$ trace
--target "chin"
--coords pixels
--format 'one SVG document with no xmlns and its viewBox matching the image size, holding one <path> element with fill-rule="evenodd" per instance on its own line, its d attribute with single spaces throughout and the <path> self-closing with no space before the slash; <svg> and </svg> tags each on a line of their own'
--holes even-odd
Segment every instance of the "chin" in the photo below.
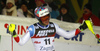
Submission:
<svg viewBox="0 0 100 51">
<path fill-rule="evenodd" d="M 45 23 L 45 25 L 48 25 L 50 23 Z"/>
<path fill-rule="evenodd" d="M 46 24 L 44 25 L 46 25 L 50 24 L 48 23 Z"/>
</svg>

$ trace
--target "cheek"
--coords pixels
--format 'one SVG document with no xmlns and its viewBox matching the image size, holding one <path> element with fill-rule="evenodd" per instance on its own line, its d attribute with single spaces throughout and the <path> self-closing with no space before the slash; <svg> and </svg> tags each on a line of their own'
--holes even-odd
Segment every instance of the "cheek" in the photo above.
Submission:
<svg viewBox="0 0 100 51">
<path fill-rule="evenodd" d="M 67 10 L 65 10 L 65 13 L 67 13 Z"/>
<path fill-rule="evenodd" d="M 12 3 L 8 3 L 5 5 L 9 8 L 10 8 L 14 5 Z"/>
<path fill-rule="evenodd" d="M 62 13 L 65 14 L 67 13 L 67 10 L 61 10 Z"/>
<path fill-rule="evenodd" d="M 61 10 L 61 13 L 63 13 L 63 10 Z"/>
<path fill-rule="evenodd" d="M 48 22 L 50 21 L 48 20 L 44 20 L 46 21 L 41 21 L 45 23 Z"/>
<path fill-rule="evenodd" d="M 27 11 L 27 8 L 22 8 L 22 9 L 24 12 Z"/>
<path fill-rule="evenodd" d="M 42 23 L 47 24 L 49 23 L 49 20 L 45 20 L 47 21 L 42 21 Z"/>
<path fill-rule="evenodd" d="M 10 4 L 11 7 L 14 5 Z"/>
<path fill-rule="evenodd" d="M 90 12 L 90 10 L 87 10 L 87 12 Z"/>
<path fill-rule="evenodd" d="M 85 8 L 83 11 L 87 11 Z"/>
</svg>

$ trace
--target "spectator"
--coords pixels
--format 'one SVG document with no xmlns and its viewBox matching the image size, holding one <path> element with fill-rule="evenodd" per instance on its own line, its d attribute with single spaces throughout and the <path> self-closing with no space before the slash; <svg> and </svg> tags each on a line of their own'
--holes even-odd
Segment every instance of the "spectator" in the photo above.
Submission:
<svg viewBox="0 0 100 51">
<path fill-rule="evenodd" d="M 7 0 L 6 5 L 7 6 L 3 9 L 2 14 L 5 15 L 13 16 L 17 16 L 17 12 L 16 7 L 14 1 L 15 0 Z"/>
<path fill-rule="evenodd" d="M 60 15 L 56 18 L 59 20 L 69 22 L 75 22 L 74 17 L 69 14 L 69 8 L 67 4 L 62 4 L 60 8 Z"/>
<path fill-rule="evenodd" d="M 17 5 L 17 9 L 21 8 L 20 7 L 20 5 L 19 0 L 14 0 L 15 2 L 16 7 Z"/>
<path fill-rule="evenodd" d="M 44 6 L 49 9 L 50 13 L 52 11 L 51 7 L 46 3 L 45 2 L 44 0 L 35 0 L 36 4 L 37 7 Z"/>
<path fill-rule="evenodd" d="M 0 0 L 0 14 L 2 14 L 2 10 L 6 5 L 6 0 Z"/>
<path fill-rule="evenodd" d="M 6 5 L 6 0 L 1 0 L 1 4 L 0 2 L 1 6 L 2 10 Z"/>
<path fill-rule="evenodd" d="M 91 19 L 93 23 L 93 25 L 98 26 L 100 26 L 100 20 L 97 16 L 92 13 L 92 6 L 90 4 L 86 4 L 84 7 L 84 12 L 82 18 L 80 18 L 79 23 L 82 23 L 83 20 L 86 20 Z"/>
<path fill-rule="evenodd" d="M 18 9 L 17 13 L 18 17 L 25 17 L 30 18 L 34 18 L 34 15 L 28 10 L 27 6 L 28 5 L 24 3 L 21 5 L 21 9 Z"/>
<path fill-rule="evenodd" d="M 48 1 L 49 6 L 53 9 L 52 10 L 50 13 L 51 14 L 51 18 L 52 18 L 56 19 L 59 15 L 60 14 L 58 8 L 58 6 L 52 1 L 53 2 L 49 2 L 49 0 Z"/>
</svg>

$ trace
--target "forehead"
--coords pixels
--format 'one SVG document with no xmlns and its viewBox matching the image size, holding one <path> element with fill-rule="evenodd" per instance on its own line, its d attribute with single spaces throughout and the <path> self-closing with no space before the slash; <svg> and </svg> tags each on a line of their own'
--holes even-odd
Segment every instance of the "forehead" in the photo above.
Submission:
<svg viewBox="0 0 100 51">
<path fill-rule="evenodd" d="M 68 9 L 65 8 L 60 8 L 66 10 Z"/>
<path fill-rule="evenodd" d="M 10 2 L 6 3 L 9 4 L 13 4 Z"/>
<path fill-rule="evenodd" d="M 39 0 L 35 0 L 35 2 L 37 1 L 41 1 Z"/>
<path fill-rule="evenodd" d="M 24 4 L 20 5 L 23 6 L 27 6 Z"/>
<path fill-rule="evenodd" d="M 84 10 L 90 10 L 88 8 L 84 8 Z"/>
</svg>

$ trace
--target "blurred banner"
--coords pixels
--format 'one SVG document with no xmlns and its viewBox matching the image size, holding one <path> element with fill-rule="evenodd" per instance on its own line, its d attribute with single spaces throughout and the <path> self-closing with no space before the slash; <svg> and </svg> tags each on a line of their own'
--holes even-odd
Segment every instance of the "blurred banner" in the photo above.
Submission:
<svg viewBox="0 0 100 51">
<path fill-rule="evenodd" d="M 14 23 L 12 24 L 16 24 L 16 28 L 17 34 L 21 37 L 24 35 L 28 27 L 33 24 L 39 21 L 36 20 L 38 19 L 32 18 L 21 18 L 17 17 L 5 16 L 0 15 L 0 36 L 1 34 L 0 39 L 1 39 L 0 46 L 0 51 L 11 51 L 12 44 L 11 41 L 12 43 L 11 37 L 7 32 L 7 28 L 9 24 Z M 66 51 L 67 49 L 67 48 L 70 49 L 71 49 L 72 46 L 74 49 L 74 44 L 75 46 L 75 47 L 79 47 L 75 49 L 77 50 L 78 51 L 77 49 L 81 48 L 80 49 L 80 50 L 85 48 L 88 47 L 88 50 L 92 51 L 94 51 L 89 49 L 96 49 L 97 51 L 100 50 L 100 42 L 98 42 L 94 35 L 87 29 L 86 30 L 82 32 L 76 36 L 70 39 L 62 37 L 57 34 L 55 36 L 55 47 L 56 47 L 55 49 L 59 51 L 60 50 L 61 51 L 60 49 L 64 49 L 62 51 Z M 55 19 L 51 19 L 50 21 L 56 23 L 57 24 L 62 28 L 67 31 L 70 31 L 75 29 L 79 27 L 81 25 L 78 23 L 71 23 L 59 21 Z M 33 50 L 34 51 L 34 45 L 33 47 L 32 43 L 30 39 L 29 42 L 28 42 L 23 46 L 18 45 L 15 41 L 13 41 L 14 45 L 13 43 L 13 47 L 14 49 L 12 50 L 17 51 L 32 51 Z M 93 25 L 94 31 L 96 34 L 98 34 L 96 33 L 100 34 L 100 29 L 99 31 L 100 27 L 94 26 Z M 59 50 L 57 47 L 61 47 Z M 87 51 L 87 49 L 83 50 L 86 51 Z M 66 47 L 65 49 L 62 48 Z M 20 49 L 23 48 L 25 49 Z M 68 47 L 67 46 L 68 44 Z M 29 50 L 30 49 L 32 50 Z"/>
</svg>

